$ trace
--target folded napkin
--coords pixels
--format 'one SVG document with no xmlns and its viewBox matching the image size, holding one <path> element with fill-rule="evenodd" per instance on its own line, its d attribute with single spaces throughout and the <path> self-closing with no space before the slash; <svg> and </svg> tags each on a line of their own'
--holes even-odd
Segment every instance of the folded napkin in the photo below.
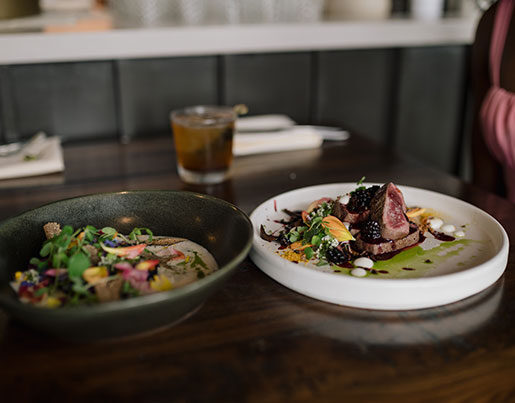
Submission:
<svg viewBox="0 0 515 403">
<path fill-rule="evenodd" d="M 48 137 L 43 133 L 39 133 L 28 142 L 16 151 L 5 156 L 0 156 L 0 179 L 6 179 L 40 175 L 64 171 L 64 164 L 60 139 L 56 137 Z M 7 146 L 0 146 L 7 149 L 14 148 L 11 144 Z"/>
<path fill-rule="evenodd" d="M 292 119 L 285 115 L 273 114 L 268 115 L 264 115 L 241 117 L 237 119 L 235 126 L 237 132 L 250 132 L 273 131 L 288 129 L 292 127 L 296 124 Z"/>
<path fill-rule="evenodd" d="M 262 132 L 253 132 L 237 133 L 234 137 L 233 152 L 235 156 L 241 156 L 260 153 L 288 151 L 315 148 L 320 147 L 323 141 L 323 137 L 314 129 L 307 127 L 293 127 L 286 130 Z"/>
</svg>

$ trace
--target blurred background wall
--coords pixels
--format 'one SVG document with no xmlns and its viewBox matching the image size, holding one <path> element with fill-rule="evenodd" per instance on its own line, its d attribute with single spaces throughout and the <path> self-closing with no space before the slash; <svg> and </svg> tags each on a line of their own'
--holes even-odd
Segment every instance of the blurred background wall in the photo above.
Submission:
<svg viewBox="0 0 515 403">
<path fill-rule="evenodd" d="M 391 146 L 405 155 L 466 179 L 470 176 L 468 144 L 467 140 L 470 97 L 468 92 L 470 43 L 446 44 L 426 46 L 384 46 L 377 48 L 267 52 L 148 58 L 122 58 L 73 62 L 6 64 L 0 66 L 0 143 L 26 139 L 39 130 L 60 136 L 66 141 L 108 138 L 128 141 L 136 137 L 149 137 L 170 132 L 168 116 L 170 110 L 190 104 L 247 104 L 251 114 L 285 113 L 299 123 L 340 126 Z M 395 0 L 330 0 L 319 2 L 317 12 L 299 15 L 301 0 L 289 0 L 290 8 L 283 9 L 282 19 L 293 18 L 287 12 L 296 1 L 295 18 L 304 18 L 306 24 L 322 20 L 328 23 L 335 21 L 356 21 L 370 19 L 413 18 L 414 2 Z M 461 16 L 477 6 L 466 1 L 440 1 L 440 14 L 429 18 Z M 247 17 L 249 23 L 258 23 L 247 8 L 246 12 L 240 5 L 237 24 Z M 118 14 L 118 24 L 146 25 L 149 21 L 135 21 Z M 189 18 L 197 18 L 194 23 L 203 23 L 202 18 L 207 18 L 204 11 L 197 17 L 193 8 Z M 112 10 L 116 18 L 122 0 L 111 0 Z M 178 21 L 159 21 L 159 14 L 151 24 L 164 25 Z M 266 18 L 280 18 L 276 10 Z M 47 0 L 46 8 L 57 5 Z M 226 9 L 225 18 L 232 18 Z"/>
</svg>

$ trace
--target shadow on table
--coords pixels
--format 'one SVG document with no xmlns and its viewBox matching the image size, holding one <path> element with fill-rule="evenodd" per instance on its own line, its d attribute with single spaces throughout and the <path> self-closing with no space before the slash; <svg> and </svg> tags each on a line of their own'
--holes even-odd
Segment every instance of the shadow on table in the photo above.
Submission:
<svg viewBox="0 0 515 403">
<path fill-rule="evenodd" d="M 317 334 L 339 341 L 375 345 L 385 345 L 394 346 L 423 344 L 439 342 L 456 337 L 462 337 L 476 330 L 489 321 L 495 314 L 502 298 L 504 287 L 504 278 L 498 283 L 473 296 L 458 302 L 444 306 L 420 310 L 406 311 L 376 311 L 335 306 L 330 308 L 331 312 L 329 320 L 320 322 L 315 326 L 311 326 Z"/>
</svg>

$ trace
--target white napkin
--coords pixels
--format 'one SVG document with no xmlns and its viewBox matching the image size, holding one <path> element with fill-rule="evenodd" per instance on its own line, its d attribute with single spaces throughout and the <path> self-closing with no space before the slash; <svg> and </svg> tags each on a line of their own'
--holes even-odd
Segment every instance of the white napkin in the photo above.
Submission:
<svg viewBox="0 0 515 403">
<path fill-rule="evenodd" d="M 40 175 L 64 171 L 64 164 L 61 145 L 59 137 L 48 137 L 43 133 L 39 133 L 18 151 L 13 154 L 0 157 L 0 179 L 6 179 Z"/>
<path fill-rule="evenodd" d="M 233 150 L 234 156 L 241 156 L 260 153 L 265 153 L 317 148 L 321 146 L 324 138 L 314 129 L 307 127 L 293 127 L 286 130 L 263 132 L 257 132 L 237 133 L 234 137 Z"/>
<path fill-rule="evenodd" d="M 252 132 L 271 131 L 284 130 L 293 127 L 296 123 L 292 119 L 285 115 L 273 114 L 268 115 L 263 115 L 243 117 L 239 117 L 236 121 L 235 128 L 237 132 Z"/>
</svg>

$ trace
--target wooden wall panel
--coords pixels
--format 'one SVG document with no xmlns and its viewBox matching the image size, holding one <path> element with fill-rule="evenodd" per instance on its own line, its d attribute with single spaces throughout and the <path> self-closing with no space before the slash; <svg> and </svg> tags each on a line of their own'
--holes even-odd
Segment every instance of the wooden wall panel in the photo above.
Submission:
<svg viewBox="0 0 515 403">
<path fill-rule="evenodd" d="M 301 124 L 310 122 L 310 104 L 312 100 L 311 87 L 311 53 L 280 53 L 278 54 L 260 54 L 223 56 L 223 103 L 230 105 L 243 103 L 249 106 L 249 115 L 270 114 L 285 114 Z"/>
<path fill-rule="evenodd" d="M 395 51 L 390 49 L 374 49 L 370 50 L 356 50 L 321 52 L 318 57 L 317 92 L 316 109 L 315 114 L 317 123 L 328 125 L 341 126 L 382 142 L 386 141 L 390 135 L 391 123 L 391 101 L 395 83 L 393 79 L 395 56 Z"/>
<path fill-rule="evenodd" d="M 29 137 L 39 130 L 44 130 L 50 135 L 57 135 L 66 140 L 115 137 L 117 133 L 116 110 L 113 82 L 112 64 L 108 62 L 85 62 L 81 63 L 68 63 L 7 66 L 4 79 L 8 88 L 3 93 L 2 103 L 10 102 L 8 110 L 11 115 L 8 124 L 8 141 Z"/>
<path fill-rule="evenodd" d="M 169 115 L 171 110 L 191 105 L 208 104 L 216 104 L 218 100 L 217 63 L 217 57 L 186 57 L 178 58 L 131 60 L 117 61 L 119 81 L 120 110 L 123 136 L 127 139 L 137 136 L 165 133 L 170 133 Z"/>
</svg>

